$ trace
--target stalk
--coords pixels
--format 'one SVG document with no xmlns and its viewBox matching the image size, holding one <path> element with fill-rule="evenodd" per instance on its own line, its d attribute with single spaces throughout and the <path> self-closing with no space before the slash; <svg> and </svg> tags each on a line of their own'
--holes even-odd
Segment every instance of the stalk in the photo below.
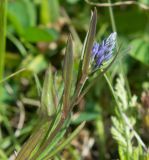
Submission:
<svg viewBox="0 0 149 160">
<path fill-rule="evenodd" d="M 4 67 L 5 51 L 6 35 L 6 12 L 7 0 L 0 0 L 0 81 L 2 81 L 3 77 Z M 0 139 L 2 136 L 1 125 L 0 128 Z M 1 85 L 0 88 L 0 97 L 1 95 L 1 91 L 2 93 L 1 89 Z"/>
<path fill-rule="evenodd" d="M 5 54 L 6 38 L 6 12 L 7 4 L 7 0 L 0 0 L 0 82 L 3 78 L 4 69 L 5 61 Z"/>
<path fill-rule="evenodd" d="M 123 66 L 121 65 L 122 63 L 120 59 L 119 58 L 119 62 L 118 60 L 121 72 L 126 84 L 126 86 L 128 93 L 129 98 L 131 98 L 131 92 L 128 80 L 125 74 Z M 112 7 L 111 4 L 111 0 L 108 0 L 109 5 L 110 4 L 108 8 L 109 8 L 109 11 L 111 22 L 113 32 L 117 32 L 116 23 L 115 25 L 115 20 Z M 116 50 L 118 50 L 118 44 L 116 40 Z"/>
</svg>

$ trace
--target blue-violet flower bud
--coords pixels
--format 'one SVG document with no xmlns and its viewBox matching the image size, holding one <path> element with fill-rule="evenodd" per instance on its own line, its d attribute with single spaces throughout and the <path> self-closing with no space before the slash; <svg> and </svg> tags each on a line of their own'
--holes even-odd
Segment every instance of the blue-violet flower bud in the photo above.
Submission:
<svg viewBox="0 0 149 160">
<path fill-rule="evenodd" d="M 100 45 L 99 43 L 95 42 L 92 49 L 92 58 L 94 62 L 95 63 L 93 67 L 95 68 L 93 69 L 97 69 L 98 68 L 102 66 L 100 65 L 104 64 L 102 63 L 108 61 L 112 56 L 113 51 L 116 45 L 116 34 L 117 36 L 116 32 L 113 32 L 113 34 L 112 32 L 108 38 L 103 40 Z"/>
</svg>

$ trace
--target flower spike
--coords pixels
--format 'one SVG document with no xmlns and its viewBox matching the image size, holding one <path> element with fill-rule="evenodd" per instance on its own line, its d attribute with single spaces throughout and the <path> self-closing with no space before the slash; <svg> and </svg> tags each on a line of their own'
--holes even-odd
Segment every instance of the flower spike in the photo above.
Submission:
<svg viewBox="0 0 149 160">
<path fill-rule="evenodd" d="M 101 67 L 102 64 L 110 59 L 112 56 L 113 51 L 116 45 L 116 34 L 117 36 L 116 32 L 113 32 L 113 34 L 112 32 L 108 38 L 103 40 L 101 44 L 97 44 L 99 43 L 95 42 L 92 48 L 92 58 L 95 63 L 94 64 L 93 68 L 96 69 L 100 67 Z"/>
</svg>

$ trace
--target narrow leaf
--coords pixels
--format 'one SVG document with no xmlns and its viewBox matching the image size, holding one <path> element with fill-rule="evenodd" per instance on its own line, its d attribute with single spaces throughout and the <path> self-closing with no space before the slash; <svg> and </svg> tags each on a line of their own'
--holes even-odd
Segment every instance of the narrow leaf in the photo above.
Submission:
<svg viewBox="0 0 149 160">
<path fill-rule="evenodd" d="M 29 139 L 24 145 L 18 154 L 15 160 L 24 160 L 29 159 L 29 158 L 31 154 L 34 150 L 35 148 L 38 144 L 45 134 L 46 129 L 45 127 L 41 127 L 40 129 L 33 133 Z"/>
<path fill-rule="evenodd" d="M 49 66 L 48 70 L 47 70 L 45 78 L 42 92 L 41 101 L 41 110 L 44 115 L 48 113 L 49 116 L 53 115 L 55 113 L 56 109 L 55 107 L 56 107 L 54 103 L 54 99 L 55 99 L 53 96 L 53 79 L 52 75 L 51 66 Z"/>
<path fill-rule="evenodd" d="M 45 148 L 39 155 L 40 156 L 36 156 L 39 157 L 35 159 L 39 160 L 43 160 L 45 156 L 46 158 L 47 154 L 48 156 L 50 152 L 54 150 L 52 149 L 55 149 L 58 143 L 63 139 L 64 135 L 65 134 L 67 130 L 69 125 L 70 125 L 70 117 L 68 117 L 66 121 L 65 121 L 61 130 L 58 131 L 60 132 L 55 133 L 55 137 L 52 138 L 52 140 L 51 138 L 49 142 L 48 138 L 45 143 L 46 143 L 46 147 Z"/>
<path fill-rule="evenodd" d="M 66 113 L 68 109 L 69 105 L 70 98 L 71 92 L 72 77 L 73 71 L 73 48 L 72 39 L 70 35 L 68 38 L 67 46 L 65 54 L 64 65 L 63 71 L 64 87 L 64 95 L 63 99 L 64 111 Z"/>
<path fill-rule="evenodd" d="M 63 149 L 68 145 L 69 145 L 71 141 L 75 138 L 82 129 L 84 127 L 85 123 L 84 121 L 83 123 L 81 123 L 69 137 L 62 142 L 64 143 L 62 143 L 53 150 L 49 155 L 44 158 L 44 160 L 48 160 L 49 159 L 55 155 Z"/>
<path fill-rule="evenodd" d="M 2 83 L 6 81 L 20 73 L 26 70 L 26 68 L 23 68 L 15 72 L 1 80 L 0 79 L 0 83 Z"/>
<path fill-rule="evenodd" d="M 92 48 L 93 44 L 96 31 L 97 14 L 97 13 L 96 9 L 95 9 L 92 16 L 90 24 L 89 30 L 87 34 L 87 35 L 83 48 L 83 52 L 82 54 L 83 58 L 83 62 L 82 66 L 83 64 L 82 73 L 86 75 L 87 75 L 88 71 L 89 64 L 91 55 Z"/>
<path fill-rule="evenodd" d="M 96 8 L 93 13 L 91 18 L 90 25 L 89 29 L 85 38 L 82 50 L 82 54 L 81 59 L 79 65 L 79 69 L 77 78 L 76 87 L 78 91 L 78 87 L 80 91 L 79 91 L 80 93 L 81 89 L 87 78 L 88 71 L 91 55 L 92 48 L 93 44 L 96 31 L 97 14 Z"/>
</svg>

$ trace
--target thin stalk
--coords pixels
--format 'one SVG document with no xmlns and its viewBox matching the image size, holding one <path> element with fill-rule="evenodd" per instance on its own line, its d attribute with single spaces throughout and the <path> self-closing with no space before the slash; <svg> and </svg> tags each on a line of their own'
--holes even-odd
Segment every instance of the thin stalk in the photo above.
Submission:
<svg viewBox="0 0 149 160">
<path fill-rule="evenodd" d="M 112 94 L 115 100 L 116 104 L 118 107 L 119 109 L 119 104 L 117 98 L 115 94 L 115 92 L 109 79 L 106 74 L 105 72 L 104 77 L 106 80 L 108 84 Z"/>
<path fill-rule="evenodd" d="M 123 6 L 132 5 L 136 5 L 141 8 L 145 10 L 149 10 L 149 6 L 146 4 L 136 1 L 132 0 L 134 1 L 128 0 L 130 1 L 121 1 L 110 3 L 112 4 L 106 3 L 102 3 L 90 2 L 90 0 L 85 0 L 86 2 L 87 3 L 93 6 L 102 7 L 107 7 L 112 6 L 110 7 Z"/>
<path fill-rule="evenodd" d="M 109 11 L 111 22 L 113 32 L 117 32 L 117 28 L 116 27 L 114 15 L 112 6 L 111 5 L 111 0 L 108 0 L 109 5 L 110 4 L 108 8 L 109 8 Z M 123 66 L 121 65 L 122 63 L 120 59 L 119 59 L 118 63 L 119 61 L 119 67 L 120 65 L 121 72 L 126 84 L 126 86 L 128 93 L 129 98 L 131 98 L 131 92 L 127 77 L 126 77 Z M 116 50 L 118 50 L 118 44 L 116 40 Z"/>
<path fill-rule="evenodd" d="M 4 66 L 5 62 L 4 64 L 5 56 L 5 49 L 6 37 L 5 39 L 6 35 L 6 12 L 7 0 L 0 0 L 0 82 L 3 78 Z M 1 128 L 0 126 L 0 137 L 2 137 L 2 133 Z M 2 93 L 1 89 L 2 89 L 0 85 L 0 97 L 1 95 L 1 91 Z"/>
<path fill-rule="evenodd" d="M 1 11 L 0 16 L 0 41 L 1 39 L 0 44 L 0 82 L 3 78 L 4 69 L 5 61 L 5 52 L 6 36 L 6 12 L 7 4 L 7 0 L 0 0 L 0 13 Z"/>
<path fill-rule="evenodd" d="M 115 33 L 117 31 L 114 17 L 113 10 L 111 6 L 109 6 L 109 13 L 110 15 L 112 28 Z M 108 0 L 108 3 L 111 4 L 111 0 Z"/>
<path fill-rule="evenodd" d="M 0 84 L 3 83 L 13 77 L 17 75 L 18 74 L 19 74 L 24 71 L 28 69 L 25 68 L 23 68 L 19 70 L 6 77 L 1 80 L 0 79 Z"/>
</svg>

